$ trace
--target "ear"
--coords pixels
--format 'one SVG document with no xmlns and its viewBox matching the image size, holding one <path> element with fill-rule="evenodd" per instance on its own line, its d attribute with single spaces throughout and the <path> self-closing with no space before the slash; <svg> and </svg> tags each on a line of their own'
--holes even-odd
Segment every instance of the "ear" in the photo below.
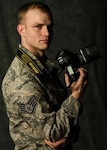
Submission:
<svg viewBox="0 0 107 150">
<path fill-rule="evenodd" d="M 25 34 L 25 26 L 22 24 L 18 24 L 17 26 L 17 30 L 20 36 L 24 36 Z"/>
</svg>

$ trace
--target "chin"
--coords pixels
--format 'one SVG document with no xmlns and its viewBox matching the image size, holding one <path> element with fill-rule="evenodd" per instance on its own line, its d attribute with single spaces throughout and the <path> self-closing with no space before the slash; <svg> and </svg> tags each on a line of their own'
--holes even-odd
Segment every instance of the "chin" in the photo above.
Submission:
<svg viewBox="0 0 107 150">
<path fill-rule="evenodd" d="M 42 48 L 44 50 L 48 49 L 49 45 L 48 47 L 47 45 Z"/>
</svg>

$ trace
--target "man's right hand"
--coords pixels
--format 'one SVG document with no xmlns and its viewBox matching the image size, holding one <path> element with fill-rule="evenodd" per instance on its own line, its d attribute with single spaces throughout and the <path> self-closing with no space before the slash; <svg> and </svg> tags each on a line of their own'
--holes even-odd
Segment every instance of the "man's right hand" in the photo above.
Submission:
<svg viewBox="0 0 107 150">
<path fill-rule="evenodd" d="M 64 138 L 62 139 L 61 139 L 55 142 L 52 142 L 45 139 L 44 142 L 49 146 L 52 148 L 57 148 L 62 147 L 66 144 L 66 140 L 68 139 Z"/>
</svg>

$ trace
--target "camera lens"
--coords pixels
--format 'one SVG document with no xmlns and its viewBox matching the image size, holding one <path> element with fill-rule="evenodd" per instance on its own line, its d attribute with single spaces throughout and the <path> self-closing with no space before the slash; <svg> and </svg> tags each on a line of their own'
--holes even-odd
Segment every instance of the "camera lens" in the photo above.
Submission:
<svg viewBox="0 0 107 150">
<path fill-rule="evenodd" d="M 77 55 L 79 59 L 81 65 L 82 63 L 82 65 L 85 64 L 89 63 L 94 60 L 95 60 L 100 57 L 100 54 L 97 47 L 95 46 L 97 45 L 92 45 L 87 47 L 86 47 L 83 49 L 81 49 L 77 51 Z"/>
</svg>

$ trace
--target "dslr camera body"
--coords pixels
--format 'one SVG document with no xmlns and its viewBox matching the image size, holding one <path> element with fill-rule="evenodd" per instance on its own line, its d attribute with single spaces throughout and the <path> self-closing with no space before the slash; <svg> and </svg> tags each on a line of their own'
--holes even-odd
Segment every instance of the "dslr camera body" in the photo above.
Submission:
<svg viewBox="0 0 107 150">
<path fill-rule="evenodd" d="M 100 54 L 95 44 L 92 44 L 82 49 L 77 50 L 75 53 L 70 51 L 66 49 L 64 50 L 60 50 L 56 56 L 57 62 L 58 60 L 59 66 L 63 69 L 61 70 L 66 69 L 68 75 L 70 79 L 70 84 L 78 79 L 79 75 L 78 68 L 83 66 L 84 65 L 89 63 L 99 58 L 100 58 L 101 55 Z"/>
</svg>

